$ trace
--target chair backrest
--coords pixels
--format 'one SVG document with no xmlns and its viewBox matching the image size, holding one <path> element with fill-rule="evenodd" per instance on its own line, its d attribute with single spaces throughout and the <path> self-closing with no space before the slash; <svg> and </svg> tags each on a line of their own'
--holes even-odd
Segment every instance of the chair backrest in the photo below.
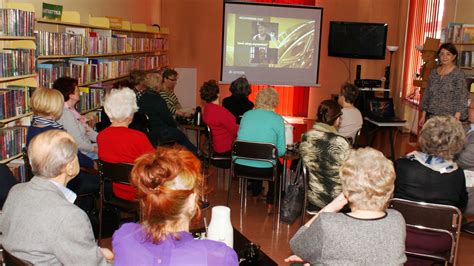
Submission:
<svg viewBox="0 0 474 266">
<path fill-rule="evenodd" d="M 132 164 L 114 163 L 110 163 L 99 160 L 99 174 L 103 180 L 107 180 L 118 183 L 126 184 L 130 184 L 129 177 L 131 171 L 134 165 Z"/>
<path fill-rule="evenodd" d="M 232 150 L 233 162 L 237 159 L 242 159 L 264 161 L 271 162 L 273 165 L 278 156 L 278 151 L 275 145 L 271 143 L 250 142 L 237 140 L 233 142 Z"/>
<path fill-rule="evenodd" d="M 454 263 L 455 265 L 461 226 L 462 214 L 460 210 L 453 206 L 413 201 L 395 198 L 390 201 L 389 208 L 395 209 L 402 214 L 408 227 L 433 232 L 445 233 L 451 236 L 452 240 L 451 250 L 448 255 L 444 259 L 450 263 Z M 407 254 L 411 254 L 433 258 L 439 258 L 439 256 L 435 256 L 428 254 L 423 254 L 407 251 Z"/>
<path fill-rule="evenodd" d="M 25 167 L 25 180 L 26 182 L 30 180 L 33 176 L 32 169 L 30 164 L 28 155 L 26 146 L 25 148 L 24 146 L 22 149 L 22 155 Z"/>
<path fill-rule="evenodd" d="M 3 261 L 4 265 L 9 266 L 29 266 L 34 264 L 16 257 L 4 249 L 2 247 L 2 251 Z"/>
</svg>

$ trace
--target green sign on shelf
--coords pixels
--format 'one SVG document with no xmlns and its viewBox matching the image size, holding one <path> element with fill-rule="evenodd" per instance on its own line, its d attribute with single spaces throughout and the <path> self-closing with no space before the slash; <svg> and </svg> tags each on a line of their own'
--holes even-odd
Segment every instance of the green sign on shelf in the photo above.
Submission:
<svg viewBox="0 0 474 266">
<path fill-rule="evenodd" d="M 62 5 L 56 5 L 47 3 L 43 3 L 43 7 L 42 18 L 47 19 L 57 20 L 61 20 L 62 13 L 63 7 Z"/>
</svg>

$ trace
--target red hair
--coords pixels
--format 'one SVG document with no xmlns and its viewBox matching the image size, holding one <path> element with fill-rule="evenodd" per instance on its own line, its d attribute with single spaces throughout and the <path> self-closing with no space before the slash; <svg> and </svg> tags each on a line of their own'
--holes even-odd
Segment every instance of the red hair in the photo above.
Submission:
<svg viewBox="0 0 474 266">
<path fill-rule="evenodd" d="M 199 208 L 197 202 L 201 194 L 201 185 L 202 181 L 201 168 L 201 164 L 194 154 L 180 146 L 168 148 L 157 148 L 156 152 L 143 155 L 136 160 L 135 165 L 131 173 L 131 182 L 137 189 L 137 199 L 140 205 L 140 221 L 144 227 L 148 238 L 154 243 L 156 243 L 168 234 L 173 232 L 166 232 L 171 228 L 176 227 L 184 217 L 190 220 L 194 217 L 200 215 Z M 186 208 L 189 197 L 194 193 L 197 195 L 195 204 L 193 209 Z"/>
</svg>

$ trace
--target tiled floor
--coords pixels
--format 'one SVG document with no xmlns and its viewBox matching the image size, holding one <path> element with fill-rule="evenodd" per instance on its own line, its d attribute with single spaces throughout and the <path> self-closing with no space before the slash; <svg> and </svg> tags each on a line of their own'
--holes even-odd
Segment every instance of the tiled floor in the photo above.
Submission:
<svg viewBox="0 0 474 266">
<path fill-rule="evenodd" d="M 288 244 L 290 239 L 300 226 L 299 219 L 291 225 L 280 223 L 277 231 L 272 231 L 272 216 L 266 214 L 265 202 L 261 200 L 254 204 L 250 199 L 245 210 L 240 210 L 238 189 L 238 185 L 235 180 L 232 187 L 231 218 L 233 225 L 252 241 L 261 246 L 262 250 L 280 265 L 287 265 L 283 259 L 292 254 Z M 474 265 L 474 236 L 462 233 L 458 253 L 458 265 Z M 211 169 L 211 174 L 210 183 L 213 190 L 209 197 L 213 206 L 218 205 L 225 205 L 227 194 L 222 185 L 222 181 L 220 187 L 217 186 L 217 177 L 215 169 Z M 409 140 L 409 135 L 398 133 L 396 143 L 396 155 L 398 156 L 404 153 L 405 145 Z M 376 138 L 374 146 L 383 150 L 387 156 L 388 152 L 388 144 L 384 138 Z M 102 245 L 110 247 L 110 239 L 107 239 Z M 211 210 L 205 212 L 209 218 Z"/>
</svg>

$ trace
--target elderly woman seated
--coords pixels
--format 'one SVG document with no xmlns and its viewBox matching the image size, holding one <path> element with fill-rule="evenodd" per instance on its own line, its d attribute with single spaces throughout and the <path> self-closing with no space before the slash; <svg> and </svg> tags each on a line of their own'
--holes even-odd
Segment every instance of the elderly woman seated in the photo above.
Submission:
<svg viewBox="0 0 474 266">
<path fill-rule="evenodd" d="M 130 223 L 122 225 L 120 229 L 114 233 L 112 244 L 115 255 L 115 265 L 152 265 L 158 263 L 162 265 L 238 265 L 237 255 L 234 251 L 223 243 L 209 240 L 195 240 L 189 232 L 190 223 L 195 216 L 199 216 L 198 202 L 202 179 L 200 172 L 200 161 L 190 152 L 181 147 L 176 146 L 172 148 L 158 148 L 156 153 L 148 153 L 137 159 L 131 174 L 131 182 L 137 189 L 137 198 L 139 202 L 141 217 L 140 224 Z"/>
<path fill-rule="evenodd" d="M 254 108 L 254 105 L 248 98 L 252 91 L 249 83 L 245 76 L 238 78 L 231 83 L 230 88 L 231 96 L 227 97 L 223 100 L 223 106 L 231 112 L 236 118 L 238 123 L 240 124 L 240 120 L 244 113 Z"/>
<path fill-rule="evenodd" d="M 77 79 L 66 77 L 60 77 L 53 84 L 53 88 L 61 92 L 64 98 L 64 108 L 62 114 L 58 120 L 58 123 L 62 125 L 67 132 L 72 135 L 78 144 L 79 150 L 88 156 L 93 159 L 97 159 L 97 149 L 96 139 L 98 133 L 91 128 L 87 123 L 87 119 L 76 110 L 75 106 L 80 100 L 80 93 Z"/>
<path fill-rule="evenodd" d="M 317 212 L 341 193 L 341 183 L 339 175 L 340 167 L 347 156 L 351 147 L 349 141 L 338 133 L 337 129 L 341 122 L 341 108 L 334 100 L 325 100 L 319 106 L 317 112 L 317 120 L 312 129 L 304 134 L 300 146 L 300 153 L 304 163 L 309 170 L 308 209 L 311 212 Z"/>
<path fill-rule="evenodd" d="M 0 225 L 0 230 L 4 236 L 2 244 L 4 248 L 16 257 L 38 265 L 105 265 L 107 260 L 113 260 L 113 255 L 110 250 L 99 248 L 95 242 L 90 222 L 86 213 L 73 204 L 76 194 L 67 188 L 66 184 L 77 176 L 79 172 L 79 165 L 77 156 L 78 148 L 73 138 L 63 130 L 49 130 L 33 138 L 28 148 L 28 154 L 34 176 L 29 182 L 16 185 L 10 192 L 3 209 L 3 219 Z"/>
<path fill-rule="evenodd" d="M 114 163 L 124 163 L 133 164 L 136 158 L 145 153 L 154 151 L 155 150 L 145 134 L 137 130 L 127 128 L 133 119 L 134 113 L 138 110 L 135 93 L 130 88 L 124 88 L 120 89 L 112 89 L 106 97 L 104 104 L 104 108 L 107 115 L 111 121 L 111 125 L 99 133 L 97 140 L 99 151 L 99 158 L 105 162 Z M 128 200 L 133 200 L 135 197 L 135 191 L 131 186 L 117 183 L 113 183 L 113 192 L 117 197 Z"/>
<path fill-rule="evenodd" d="M 49 130 L 58 129 L 64 130 L 63 126 L 57 122 L 63 111 L 64 105 L 63 95 L 59 91 L 51 89 L 39 88 L 34 91 L 30 103 L 33 112 L 33 116 L 31 124 L 27 131 L 27 136 L 26 143 L 28 147 L 32 138 L 41 133 Z M 98 176 L 81 171 L 80 171 L 77 177 L 67 184 L 67 187 L 78 194 L 91 193 L 98 193 L 99 189 L 99 180 Z M 88 157 L 79 151 L 77 152 L 80 168 L 90 169 L 94 167 L 93 161 Z M 87 201 L 82 201 L 81 206 L 84 210 L 90 210 L 91 206 L 88 206 Z"/>
<path fill-rule="evenodd" d="M 405 223 L 401 214 L 395 210 L 386 209 L 393 192 L 394 186 L 395 174 L 392 162 L 384 157 L 382 153 L 371 148 L 366 148 L 351 151 L 347 159 L 340 168 L 340 176 L 342 183 L 342 193 L 302 227 L 296 233 L 290 241 L 291 248 L 295 255 L 290 257 L 285 261 L 303 261 L 308 262 L 312 265 L 401 265 L 406 261 L 405 250 Z M 348 202 L 352 212 L 344 214 L 337 213 Z"/>
<path fill-rule="evenodd" d="M 278 156 L 282 156 L 286 153 L 285 131 L 284 121 L 282 117 L 274 112 L 274 110 L 278 104 L 279 100 L 277 91 L 272 88 L 264 88 L 257 93 L 256 102 L 256 108 L 245 113 L 241 121 L 237 139 L 243 141 L 267 143 L 271 143 L 275 145 L 278 151 Z M 250 172 L 254 175 L 259 175 L 264 177 L 272 175 L 272 165 L 268 162 L 245 160 L 236 160 L 236 164 L 235 169 L 242 173 Z M 273 212 L 274 189 L 274 185 L 269 183 L 269 190 L 266 199 L 268 213 Z M 252 194 L 255 200 L 261 194 L 262 186 L 262 181 L 253 180 L 251 183 Z M 282 167 L 279 163 L 279 172 L 281 173 Z"/>
<path fill-rule="evenodd" d="M 226 153 L 230 154 L 232 144 L 236 137 L 239 127 L 236 122 L 236 118 L 225 108 L 219 105 L 219 87 L 216 80 L 209 80 L 202 85 L 200 91 L 201 99 L 207 103 L 204 108 L 203 117 L 204 122 L 210 127 L 211 131 L 214 151 L 221 154 Z"/>
<path fill-rule="evenodd" d="M 460 122 L 452 116 L 435 116 L 427 121 L 421 130 L 418 142 L 419 150 L 411 153 L 395 162 L 397 178 L 395 185 L 395 197 L 409 200 L 450 205 L 455 206 L 462 210 L 464 209 L 467 203 L 467 195 L 464 172 L 453 160 L 454 156 L 459 153 L 463 148 L 465 140 L 465 134 Z"/>
</svg>

